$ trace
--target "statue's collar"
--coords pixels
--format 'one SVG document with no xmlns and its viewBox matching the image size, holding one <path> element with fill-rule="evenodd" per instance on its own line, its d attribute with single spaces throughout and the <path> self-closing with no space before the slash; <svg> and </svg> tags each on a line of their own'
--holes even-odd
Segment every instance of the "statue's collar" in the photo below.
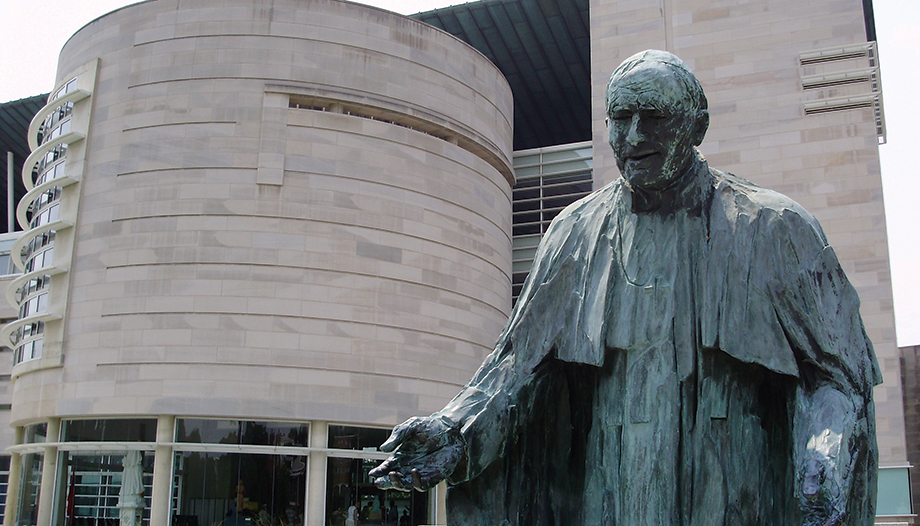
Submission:
<svg viewBox="0 0 920 526">
<path fill-rule="evenodd" d="M 681 179 L 677 183 L 662 191 L 649 191 L 636 187 L 625 185 L 632 198 L 632 212 L 637 213 L 656 213 L 667 215 L 679 210 L 684 210 L 694 215 L 698 215 L 704 204 L 708 200 L 713 188 L 713 177 L 706 161 L 700 157 L 695 163 L 693 168 Z"/>
</svg>

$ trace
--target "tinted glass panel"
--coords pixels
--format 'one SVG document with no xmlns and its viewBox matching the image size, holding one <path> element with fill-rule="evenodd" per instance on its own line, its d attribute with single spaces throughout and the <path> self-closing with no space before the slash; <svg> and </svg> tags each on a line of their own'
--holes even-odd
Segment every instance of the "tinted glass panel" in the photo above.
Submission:
<svg viewBox="0 0 920 526">
<path fill-rule="evenodd" d="M 23 443 L 43 443 L 46 441 L 47 431 L 47 423 L 41 423 L 24 427 Z"/>
<path fill-rule="evenodd" d="M 157 421 L 153 419 L 112 419 L 108 420 L 69 420 L 63 422 L 63 440 L 69 442 L 119 441 L 140 442 L 152 442 L 156 440 L 156 431 Z"/>
<path fill-rule="evenodd" d="M 125 455 L 96 455 L 69 453 L 64 454 L 62 458 L 66 468 L 66 506 L 62 511 L 65 516 L 65 524 L 74 526 L 119 524 L 119 495 L 127 477 L 134 480 L 134 485 L 143 489 L 143 504 L 134 508 L 135 515 L 141 517 L 141 526 L 149 526 L 150 500 L 152 489 L 154 456 L 152 452 L 142 452 L 135 462 L 125 465 Z"/>
<path fill-rule="evenodd" d="M 909 474 L 908 468 L 887 468 L 878 470 L 878 490 L 877 515 L 907 515 L 911 514 Z"/>
<path fill-rule="evenodd" d="M 307 456 L 188 452 L 177 452 L 175 458 L 173 526 L 195 524 L 202 526 L 214 525 L 229 526 L 281 525 L 303 525 Z"/>
<path fill-rule="evenodd" d="M 329 458 L 327 466 L 326 509 L 326 524 L 338 525 L 344 524 L 350 507 L 354 505 L 359 524 L 414 526 L 427 524 L 428 493 L 413 492 L 405 493 L 393 490 L 385 491 L 376 487 L 367 473 L 379 464 L 378 460 L 350 458 Z M 335 449 L 374 450 L 387 439 L 390 433 L 387 429 L 364 428 L 345 426 L 329 425 L 329 447 Z"/>
<path fill-rule="evenodd" d="M 330 425 L 328 433 L 328 448 L 362 450 L 369 449 L 374 450 L 382 444 L 390 434 L 390 429 L 365 428 L 335 425 Z"/>
<path fill-rule="evenodd" d="M 29 453 L 21 456 L 20 490 L 19 497 L 19 519 L 18 526 L 33 526 L 37 525 L 38 506 L 42 476 L 43 453 Z"/>
<path fill-rule="evenodd" d="M 287 422 L 268 422 L 225 420 L 195 419 L 178 419 L 176 441 L 198 443 L 262 445 L 304 447 L 308 446 L 309 425 L 305 423 Z"/>
</svg>

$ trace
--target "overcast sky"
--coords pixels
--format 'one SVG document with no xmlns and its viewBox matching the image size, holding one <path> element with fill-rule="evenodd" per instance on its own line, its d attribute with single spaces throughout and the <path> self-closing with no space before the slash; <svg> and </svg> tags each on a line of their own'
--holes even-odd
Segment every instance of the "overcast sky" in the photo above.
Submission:
<svg viewBox="0 0 920 526">
<path fill-rule="evenodd" d="M 920 146 L 920 103 L 914 98 L 920 84 L 920 0 L 874 0 L 880 59 L 888 142 L 880 147 L 885 201 L 887 215 L 898 342 L 899 346 L 920 345 L 920 204 L 920 174 L 913 173 L 919 163 L 910 153 Z M 53 88 L 58 53 L 68 38 L 82 26 L 105 13 L 131 3 L 124 0 L 4 0 L 0 12 L 0 103 L 49 92 Z M 405 14 L 420 12 L 463 2 L 446 0 L 371 0 L 362 2 Z"/>
</svg>

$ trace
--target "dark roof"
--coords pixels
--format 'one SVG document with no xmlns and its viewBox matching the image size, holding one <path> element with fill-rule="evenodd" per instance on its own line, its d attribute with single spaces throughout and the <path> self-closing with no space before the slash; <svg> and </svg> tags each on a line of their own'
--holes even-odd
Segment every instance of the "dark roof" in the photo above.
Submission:
<svg viewBox="0 0 920 526">
<path fill-rule="evenodd" d="M 449 32 L 480 51 L 500 69 L 510 84 L 514 98 L 514 150 L 591 140 L 591 113 L 589 13 L 587 0 L 484 0 L 412 15 L 412 17 Z"/>
<path fill-rule="evenodd" d="M 21 177 L 22 164 L 31 152 L 28 145 L 27 136 L 28 127 L 35 114 L 46 105 L 48 94 L 44 94 L 0 104 L 0 171 L 0 181 L 0 202 L 2 206 L 0 212 L 0 233 L 7 233 L 7 152 L 14 152 L 14 188 L 15 204 L 26 193 Z M 20 229 L 17 224 L 16 229 Z"/>
</svg>

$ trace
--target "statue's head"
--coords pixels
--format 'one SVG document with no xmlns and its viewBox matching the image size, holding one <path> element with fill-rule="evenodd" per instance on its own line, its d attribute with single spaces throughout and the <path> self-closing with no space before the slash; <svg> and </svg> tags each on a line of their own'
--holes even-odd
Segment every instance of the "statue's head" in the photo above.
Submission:
<svg viewBox="0 0 920 526">
<path fill-rule="evenodd" d="M 695 149 L 702 142 L 709 125 L 708 103 L 701 87 L 693 72 L 677 57 L 664 51 L 648 50 L 626 59 L 613 73 L 606 89 L 608 140 L 614 152 L 619 170 L 629 185 L 656 192 L 669 188 L 691 169 L 698 155 Z"/>
</svg>

